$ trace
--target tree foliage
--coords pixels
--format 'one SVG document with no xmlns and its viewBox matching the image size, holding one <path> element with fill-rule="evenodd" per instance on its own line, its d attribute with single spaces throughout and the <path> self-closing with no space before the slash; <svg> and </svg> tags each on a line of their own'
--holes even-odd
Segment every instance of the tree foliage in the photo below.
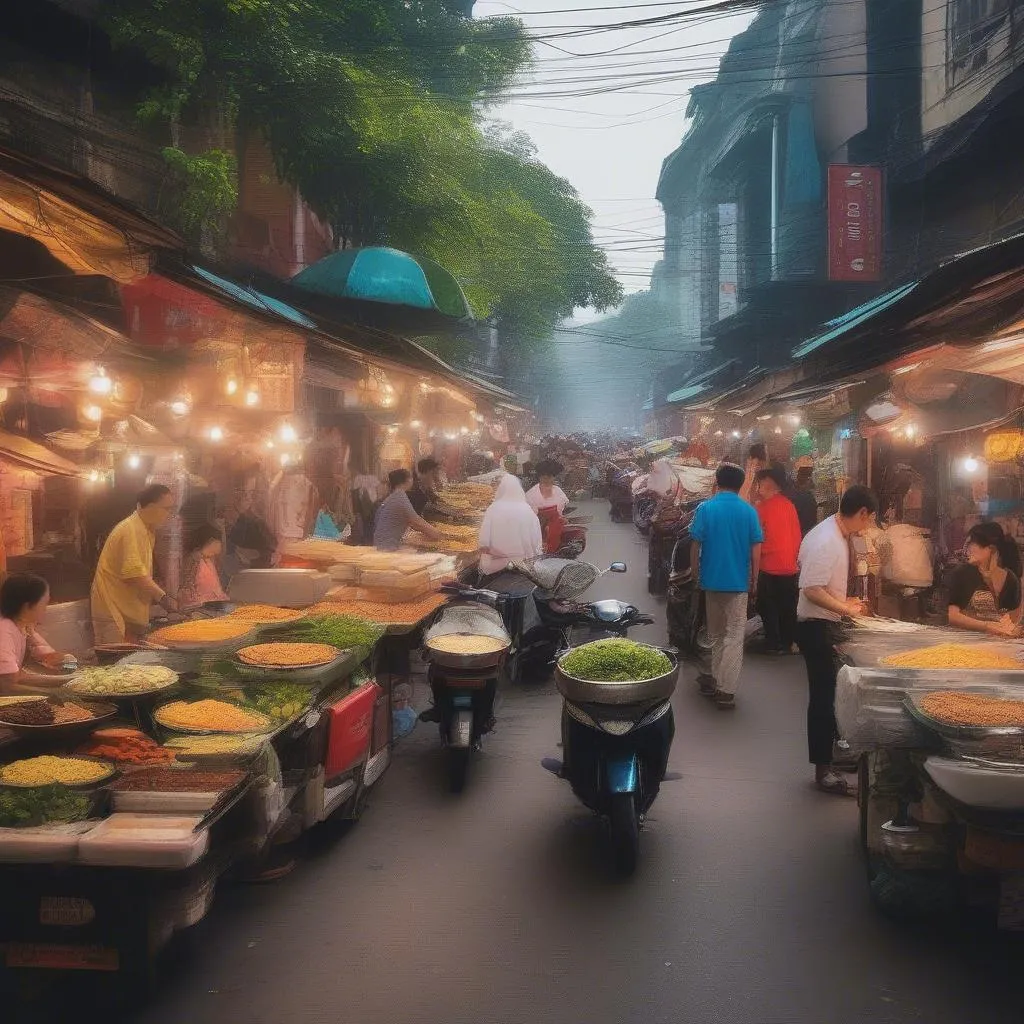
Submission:
<svg viewBox="0 0 1024 1024">
<path fill-rule="evenodd" d="M 570 185 L 539 162 L 528 138 L 482 122 L 485 106 L 529 66 L 529 43 L 517 18 L 471 20 L 460 13 L 467 5 L 454 0 L 258 0 L 104 0 L 105 23 L 115 42 L 142 50 L 169 74 L 166 86 L 145 100 L 143 113 L 176 122 L 198 121 L 207 126 L 206 144 L 211 151 L 224 147 L 224 124 L 266 135 L 283 178 L 295 184 L 345 245 L 389 244 L 434 259 L 456 274 L 478 316 L 495 318 L 505 334 L 528 347 L 580 304 L 608 308 L 620 299 L 620 291 L 590 233 L 590 212 Z"/>
</svg>

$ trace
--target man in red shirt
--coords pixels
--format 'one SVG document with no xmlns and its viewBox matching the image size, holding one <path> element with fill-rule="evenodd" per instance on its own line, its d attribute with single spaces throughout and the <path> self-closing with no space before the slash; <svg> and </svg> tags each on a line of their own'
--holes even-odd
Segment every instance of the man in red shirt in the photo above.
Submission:
<svg viewBox="0 0 1024 1024">
<path fill-rule="evenodd" d="M 793 503 L 781 493 L 786 481 L 781 469 L 769 468 L 756 473 L 756 485 L 759 501 L 756 507 L 764 536 L 757 588 L 757 603 L 764 627 L 766 653 L 787 654 L 792 652 L 795 639 L 799 585 L 798 557 L 802 536 L 798 513 Z"/>
</svg>

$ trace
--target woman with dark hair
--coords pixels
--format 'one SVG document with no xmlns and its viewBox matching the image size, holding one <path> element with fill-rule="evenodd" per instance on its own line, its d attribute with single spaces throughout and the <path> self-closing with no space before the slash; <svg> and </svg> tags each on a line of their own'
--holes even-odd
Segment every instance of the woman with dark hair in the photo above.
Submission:
<svg viewBox="0 0 1024 1024">
<path fill-rule="evenodd" d="M 8 577 L 0 588 L 0 694 L 11 693 L 20 684 L 57 686 L 63 681 L 63 677 L 34 673 L 23 668 L 26 657 L 47 668 L 60 668 L 65 656 L 49 646 L 35 629 L 44 616 L 49 602 L 49 588 L 45 580 L 38 576 L 26 574 L 15 574 Z"/>
<path fill-rule="evenodd" d="M 211 602 L 226 602 L 228 598 L 222 587 L 216 562 L 223 549 L 223 540 L 221 530 L 211 523 L 202 523 L 193 530 L 187 541 L 187 553 L 183 563 L 181 582 L 177 602 L 180 610 L 194 609 Z"/>
<path fill-rule="evenodd" d="M 538 477 L 538 483 L 529 490 L 526 495 L 527 501 L 536 512 L 546 508 L 555 508 L 559 516 L 569 503 L 569 499 L 558 485 L 556 479 L 563 471 L 564 467 L 554 459 L 546 458 L 536 465 L 535 470 Z"/>
<path fill-rule="evenodd" d="M 966 547 L 967 563 L 956 570 L 951 583 L 948 613 L 949 625 L 959 628 L 1004 637 L 1019 635 L 1020 630 L 1022 597 L 1021 580 L 1021 554 L 1016 542 L 1006 534 L 997 522 L 976 524 L 969 532 Z"/>
</svg>

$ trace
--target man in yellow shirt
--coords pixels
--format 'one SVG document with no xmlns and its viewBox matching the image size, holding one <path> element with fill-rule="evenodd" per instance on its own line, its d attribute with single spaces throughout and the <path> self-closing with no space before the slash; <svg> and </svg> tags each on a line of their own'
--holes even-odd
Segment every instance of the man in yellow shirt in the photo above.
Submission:
<svg viewBox="0 0 1024 1024">
<path fill-rule="evenodd" d="M 153 556 L 156 529 L 165 524 L 173 512 L 174 504 L 170 488 L 154 483 L 140 493 L 136 511 L 115 526 L 105 542 L 98 561 L 91 591 L 91 607 L 95 644 L 121 643 L 145 632 L 150 620 L 150 606 L 156 602 L 172 610 L 174 602 L 153 579 Z"/>
</svg>

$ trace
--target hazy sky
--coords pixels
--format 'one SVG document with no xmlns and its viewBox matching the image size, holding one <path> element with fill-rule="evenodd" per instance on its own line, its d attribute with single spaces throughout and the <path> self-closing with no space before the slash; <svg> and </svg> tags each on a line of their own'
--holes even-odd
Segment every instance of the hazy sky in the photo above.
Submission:
<svg viewBox="0 0 1024 1024">
<path fill-rule="evenodd" d="M 491 113 L 529 134 L 538 147 L 541 160 L 572 183 L 594 211 L 595 238 L 606 251 L 626 291 L 642 290 L 659 255 L 664 228 L 659 205 L 653 198 L 662 161 L 680 142 L 684 129 L 687 92 L 694 83 L 712 79 L 730 37 L 749 24 L 750 15 L 605 30 L 596 33 L 574 34 L 588 28 L 663 16 L 705 5 L 709 0 L 670 3 L 641 0 L 630 5 L 617 0 L 477 0 L 475 16 L 515 15 L 522 18 L 531 34 L 547 38 L 534 44 L 536 67 L 530 77 L 514 89 L 515 97 Z"/>
</svg>

